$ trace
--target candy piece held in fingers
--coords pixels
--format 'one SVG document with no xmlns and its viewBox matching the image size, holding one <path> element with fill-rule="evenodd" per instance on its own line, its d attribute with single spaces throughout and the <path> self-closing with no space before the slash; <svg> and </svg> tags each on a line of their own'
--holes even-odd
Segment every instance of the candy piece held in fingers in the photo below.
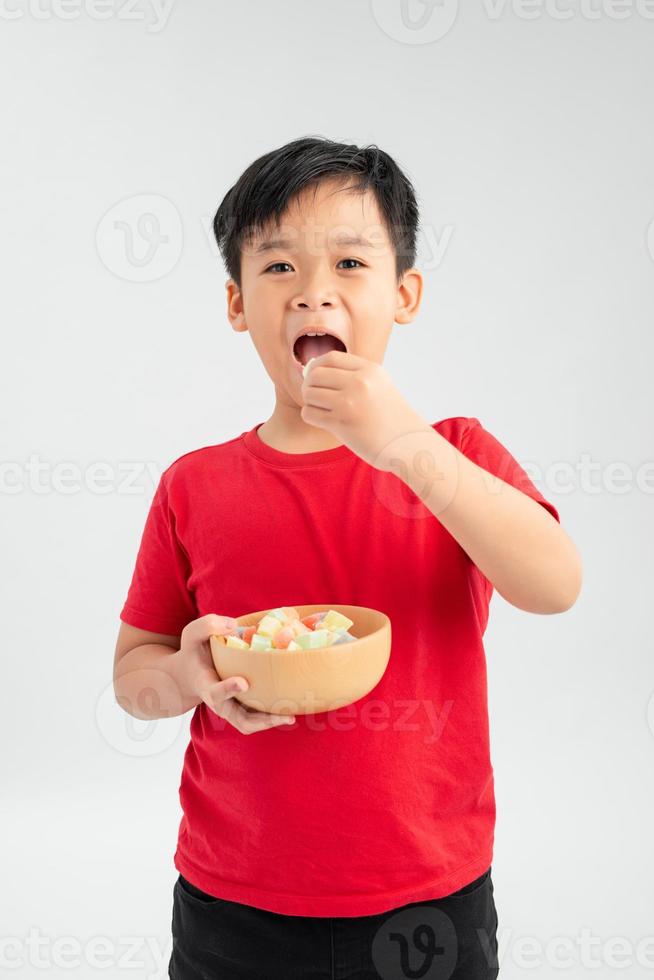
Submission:
<svg viewBox="0 0 654 980">
<path fill-rule="evenodd" d="M 311 363 L 315 358 L 316 357 L 311 357 L 304 366 L 303 369 L 303 377 L 306 377 L 307 372 Z"/>
</svg>

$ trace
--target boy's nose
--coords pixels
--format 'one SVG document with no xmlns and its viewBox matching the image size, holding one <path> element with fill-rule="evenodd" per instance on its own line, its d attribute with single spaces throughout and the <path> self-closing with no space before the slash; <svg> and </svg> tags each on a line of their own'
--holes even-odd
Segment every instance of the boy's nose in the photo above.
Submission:
<svg viewBox="0 0 654 980">
<path fill-rule="evenodd" d="M 321 291 L 317 289 L 305 290 L 293 301 L 294 307 L 299 310 L 310 311 L 319 311 L 325 309 L 331 309 L 336 305 L 334 299 L 325 298 Z"/>
</svg>

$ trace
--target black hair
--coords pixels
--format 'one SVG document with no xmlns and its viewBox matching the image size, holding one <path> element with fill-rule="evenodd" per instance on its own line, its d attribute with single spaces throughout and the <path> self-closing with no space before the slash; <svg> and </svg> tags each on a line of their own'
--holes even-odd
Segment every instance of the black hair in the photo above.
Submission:
<svg viewBox="0 0 654 980">
<path fill-rule="evenodd" d="M 408 178 L 389 155 L 374 144 L 362 147 L 336 142 L 326 138 L 309 136 L 296 139 L 261 156 L 251 163 L 227 193 L 218 208 L 213 221 L 214 234 L 229 276 L 241 289 L 241 248 L 272 222 L 278 224 L 281 216 L 294 198 L 307 187 L 317 188 L 321 181 L 336 178 L 352 184 L 352 190 L 363 194 L 369 187 L 374 194 L 396 256 L 396 275 L 399 282 L 406 270 L 414 266 L 416 257 L 416 242 L 419 214 L 414 188 Z"/>
</svg>

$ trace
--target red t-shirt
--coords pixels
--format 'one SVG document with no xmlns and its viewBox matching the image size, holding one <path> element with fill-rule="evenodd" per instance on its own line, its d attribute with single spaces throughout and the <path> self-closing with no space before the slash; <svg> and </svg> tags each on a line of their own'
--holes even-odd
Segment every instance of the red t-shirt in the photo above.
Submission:
<svg viewBox="0 0 654 980">
<path fill-rule="evenodd" d="M 295 725 L 244 735 L 202 703 L 194 710 L 179 791 L 183 814 L 173 864 L 190 882 L 213 896 L 288 915 L 353 917 L 378 914 L 405 904 L 446 896 L 480 876 L 492 863 L 495 816 L 493 770 L 490 758 L 486 666 L 483 642 L 492 587 L 454 538 L 396 475 L 374 469 L 346 447 L 293 455 L 267 446 L 257 434 L 260 423 L 238 437 L 182 455 L 162 475 L 147 518 L 128 595 L 120 615 L 124 622 L 149 631 L 178 635 L 189 621 L 209 613 L 236 617 L 255 610 L 306 604 L 355 604 L 387 612 L 392 624 L 392 651 L 386 672 L 373 691 L 353 704 L 330 712 L 298 716 Z M 510 453 L 475 418 L 453 417 L 432 424 L 438 432 L 478 465 L 531 496 L 560 519 Z"/>
</svg>

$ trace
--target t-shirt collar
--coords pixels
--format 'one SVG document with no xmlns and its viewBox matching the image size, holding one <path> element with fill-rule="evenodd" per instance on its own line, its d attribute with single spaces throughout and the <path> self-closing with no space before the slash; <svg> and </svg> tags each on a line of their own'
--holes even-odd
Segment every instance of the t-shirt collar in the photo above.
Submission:
<svg viewBox="0 0 654 980">
<path fill-rule="evenodd" d="M 259 422 L 250 430 L 243 433 L 241 437 L 246 448 L 253 455 L 267 462 L 283 467 L 300 467 L 327 464 L 342 460 L 346 458 L 352 458 L 355 454 L 344 444 L 335 448 L 305 453 L 289 453 L 281 451 L 263 442 L 258 433 L 258 429 L 265 423 Z"/>
</svg>

